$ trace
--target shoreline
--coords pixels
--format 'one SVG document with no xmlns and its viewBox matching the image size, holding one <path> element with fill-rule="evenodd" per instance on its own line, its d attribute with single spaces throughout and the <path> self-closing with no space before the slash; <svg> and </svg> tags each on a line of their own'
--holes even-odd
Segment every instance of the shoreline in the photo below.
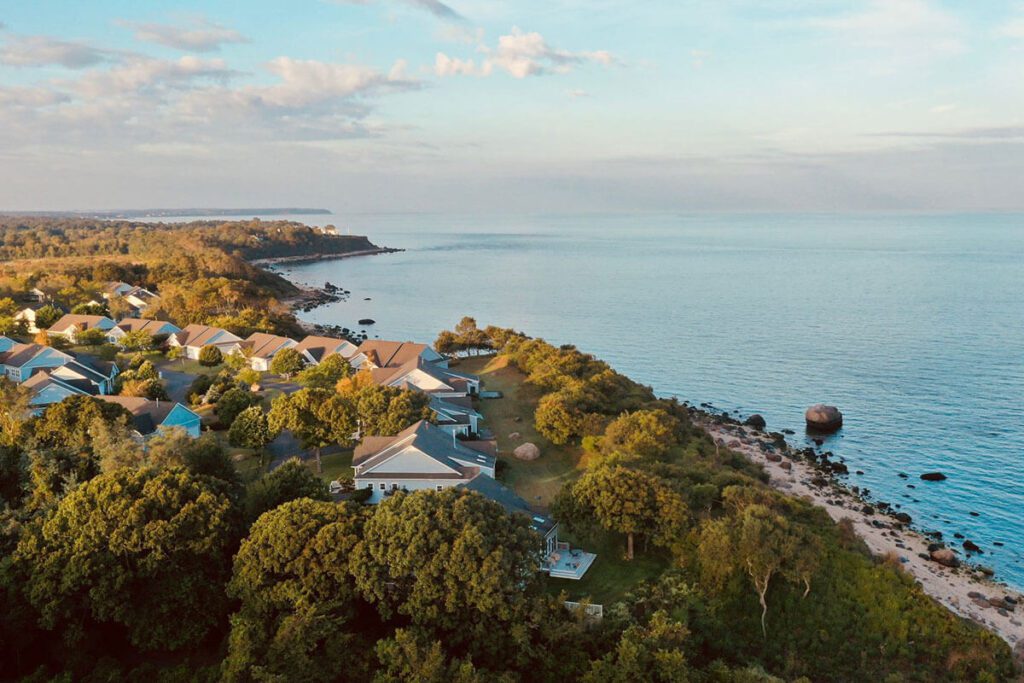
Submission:
<svg viewBox="0 0 1024 683">
<path fill-rule="evenodd" d="M 806 500 L 824 509 L 835 522 L 847 517 L 853 524 L 854 531 L 876 558 L 894 557 L 902 569 L 915 579 L 923 591 L 955 615 L 970 620 L 1000 636 L 1013 648 L 1024 647 L 1024 593 L 987 577 L 975 567 L 963 561 L 959 568 L 950 568 L 924 557 L 929 555 L 928 545 L 936 542 L 924 533 L 907 527 L 890 512 L 877 508 L 870 514 L 864 511 L 865 506 L 875 506 L 802 458 L 790 445 L 778 449 L 772 437 L 763 432 L 729 422 L 721 422 L 721 417 L 697 408 L 694 423 L 716 442 L 761 465 L 770 478 L 769 485 L 786 494 Z M 279 273 L 300 290 L 300 294 L 282 302 L 291 308 L 299 325 L 312 334 L 323 332 L 325 328 L 300 319 L 298 314 L 340 299 L 336 292 L 298 282 Z M 299 263 L 405 251 L 401 249 L 382 248 L 337 255 L 319 255 L 255 260 L 250 263 L 263 267 L 279 263 Z M 825 486 L 814 483 L 825 477 Z M 778 461 L 769 460 L 770 452 Z M 1016 603 L 1006 603 L 1007 596 Z"/>
<path fill-rule="evenodd" d="M 1024 593 L 986 577 L 979 569 L 961 560 L 960 568 L 949 568 L 923 556 L 929 555 L 928 545 L 937 542 L 922 532 L 909 528 L 891 513 L 878 509 L 868 514 L 864 508 L 872 504 L 828 476 L 789 447 L 777 448 L 773 438 L 763 432 L 741 425 L 715 421 L 715 415 L 699 412 L 694 424 L 703 430 L 717 443 L 762 466 L 770 478 L 769 484 L 776 489 L 825 509 L 833 521 L 849 518 L 855 531 L 876 558 L 894 557 L 901 568 L 917 581 L 926 593 L 954 614 L 972 621 L 1002 637 L 1013 648 L 1024 647 Z M 1003 602 L 1009 596 L 1016 604 Z M 826 480 L 825 485 L 819 485 L 822 478 Z M 768 459 L 771 453 L 777 460 Z"/>
<path fill-rule="evenodd" d="M 405 251 L 404 249 L 384 247 L 334 254 L 319 254 L 273 257 L 249 260 L 250 264 L 262 267 L 286 263 L 303 263 L 342 259 L 352 257 L 394 253 Z"/>
</svg>

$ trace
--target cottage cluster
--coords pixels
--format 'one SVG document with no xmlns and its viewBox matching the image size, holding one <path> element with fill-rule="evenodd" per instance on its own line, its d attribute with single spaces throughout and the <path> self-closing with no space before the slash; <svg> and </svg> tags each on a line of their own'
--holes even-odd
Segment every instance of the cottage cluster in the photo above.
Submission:
<svg viewBox="0 0 1024 683">
<path fill-rule="evenodd" d="M 67 313 L 45 331 L 50 338 L 65 338 L 71 345 L 100 330 L 108 343 L 121 347 L 129 334 L 144 333 L 162 347 L 176 349 L 181 357 L 198 361 L 204 349 L 214 347 L 224 356 L 241 355 L 253 371 L 270 372 L 275 356 L 287 348 L 295 351 L 309 367 L 337 354 L 378 385 L 422 392 L 428 396 L 433 419 L 419 421 L 395 436 L 362 435 L 353 455 L 354 488 L 368 490 L 368 503 L 376 504 L 399 491 L 436 490 L 457 487 L 473 490 L 501 504 L 510 513 L 526 515 L 532 528 L 543 537 L 542 569 L 562 578 L 582 578 L 594 555 L 570 550 L 568 544 L 558 542 L 558 524 L 547 516 L 533 512 L 524 500 L 496 480 L 497 441 L 481 427 L 482 415 L 473 405 L 481 393 L 480 377 L 451 369 L 449 359 L 423 343 L 369 339 L 358 345 L 344 339 L 310 335 L 300 340 L 258 332 L 243 338 L 219 327 L 195 324 L 181 328 L 170 322 L 140 317 L 157 295 L 125 283 L 111 283 L 104 297 L 125 302 L 130 315 L 116 321 L 109 316 Z M 182 403 L 112 395 L 118 365 L 89 359 L 41 344 L 24 344 L 0 337 L 0 362 L 7 377 L 34 390 L 33 404 L 41 408 L 73 395 L 87 395 L 122 405 L 133 414 L 136 431 L 142 438 L 168 427 L 181 427 L 194 438 L 200 436 L 201 417 Z M 34 309 L 29 307 L 22 312 L 31 328 L 35 326 Z"/>
</svg>

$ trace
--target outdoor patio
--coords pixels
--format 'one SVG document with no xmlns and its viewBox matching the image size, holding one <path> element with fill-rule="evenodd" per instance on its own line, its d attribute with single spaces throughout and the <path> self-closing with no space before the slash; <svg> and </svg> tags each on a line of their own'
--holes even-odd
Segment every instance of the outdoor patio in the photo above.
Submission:
<svg viewBox="0 0 1024 683">
<path fill-rule="evenodd" d="M 578 580 L 583 577 L 596 558 L 596 554 L 586 552 L 580 549 L 571 549 L 568 543 L 559 542 L 555 551 L 546 557 L 543 568 L 551 577 Z"/>
</svg>

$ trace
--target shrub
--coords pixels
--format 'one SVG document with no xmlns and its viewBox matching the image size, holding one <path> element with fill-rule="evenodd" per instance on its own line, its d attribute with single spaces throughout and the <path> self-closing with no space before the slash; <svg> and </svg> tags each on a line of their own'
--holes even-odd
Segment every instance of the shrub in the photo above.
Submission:
<svg viewBox="0 0 1024 683">
<path fill-rule="evenodd" d="M 212 346 L 206 346 L 201 349 L 198 360 L 201 365 L 208 367 L 213 367 L 222 363 L 223 361 L 223 355 L 219 348 Z"/>
</svg>

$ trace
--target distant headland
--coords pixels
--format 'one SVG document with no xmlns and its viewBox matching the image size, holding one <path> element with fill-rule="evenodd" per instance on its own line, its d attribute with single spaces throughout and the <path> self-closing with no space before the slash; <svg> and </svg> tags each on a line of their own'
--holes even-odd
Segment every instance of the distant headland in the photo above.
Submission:
<svg viewBox="0 0 1024 683">
<path fill-rule="evenodd" d="M 68 217 L 110 219 L 125 218 L 145 218 L 211 216 L 249 217 L 262 216 L 303 215 L 333 215 L 331 210 L 319 208 L 284 207 L 273 207 L 269 208 L 198 208 L 152 209 L 82 211 L 0 211 L 0 215 L 11 215 L 49 217 Z"/>
</svg>

